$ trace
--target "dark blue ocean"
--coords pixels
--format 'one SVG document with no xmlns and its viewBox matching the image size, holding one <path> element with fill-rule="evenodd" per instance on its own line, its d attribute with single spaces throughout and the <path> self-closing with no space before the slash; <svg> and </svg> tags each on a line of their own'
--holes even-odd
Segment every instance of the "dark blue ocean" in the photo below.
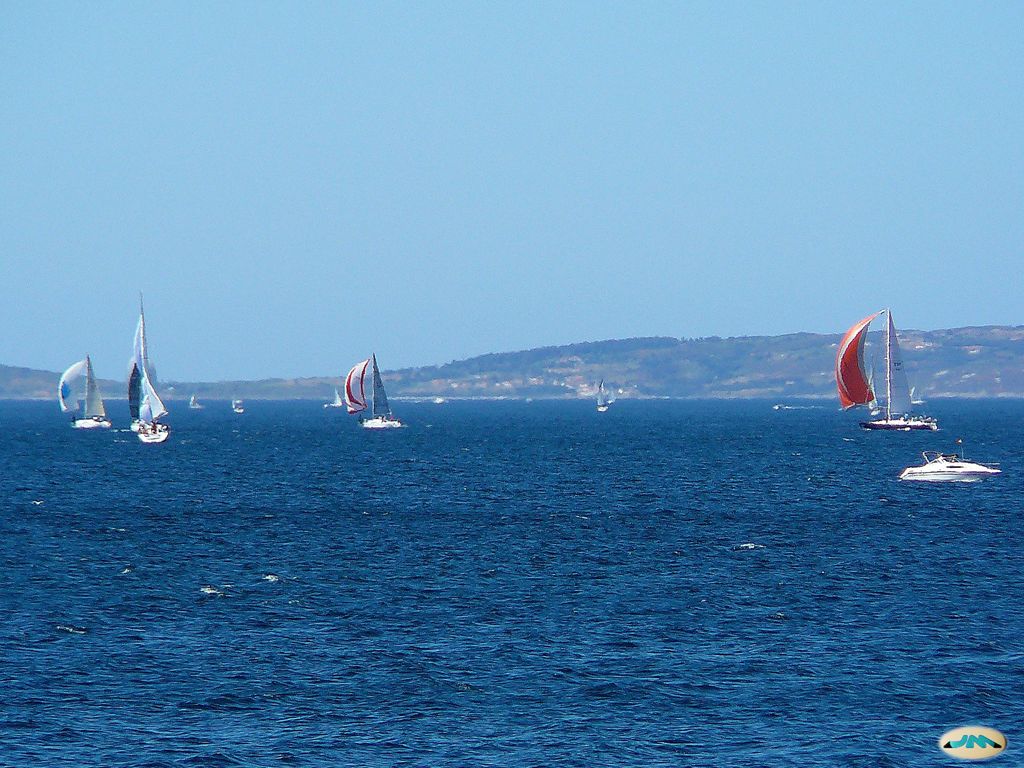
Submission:
<svg viewBox="0 0 1024 768">
<path fill-rule="evenodd" d="M 163 445 L 142 445 L 129 431 L 73 432 L 52 403 L 0 403 L 0 766 L 948 766 L 936 739 L 951 727 L 976 723 L 1001 729 L 1011 745 L 998 764 L 1017 765 L 1024 738 L 1024 583 L 1024 403 L 1000 401 L 928 403 L 944 428 L 938 433 L 867 433 L 831 403 L 807 410 L 773 411 L 770 403 L 618 402 L 603 416 L 585 402 L 392 403 L 409 428 L 375 434 L 319 403 L 248 402 L 244 417 L 213 401 L 201 412 L 172 403 L 172 438 Z M 908 484 L 896 478 L 925 449 L 951 450 L 962 435 L 970 459 L 1001 462 L 1005 475 L 978 484 Z"/>
</svg>

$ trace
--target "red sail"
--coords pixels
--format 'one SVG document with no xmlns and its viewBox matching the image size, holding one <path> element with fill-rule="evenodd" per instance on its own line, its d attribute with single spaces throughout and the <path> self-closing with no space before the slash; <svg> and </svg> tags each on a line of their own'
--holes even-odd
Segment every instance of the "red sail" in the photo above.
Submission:
<svg viewBox="0 0 1024 768">
<path fill-rule="evenodd" d="M 875 398 L 864 369 L 863 353 L 866 334 L 868 326 L 881 312 L 876 312 L 857 323 L 848 330 L 839 345 L 836 361 L 836 380 L 840 402 L 845 410 L 856 405 L 870 403 Z"/>
</svg>

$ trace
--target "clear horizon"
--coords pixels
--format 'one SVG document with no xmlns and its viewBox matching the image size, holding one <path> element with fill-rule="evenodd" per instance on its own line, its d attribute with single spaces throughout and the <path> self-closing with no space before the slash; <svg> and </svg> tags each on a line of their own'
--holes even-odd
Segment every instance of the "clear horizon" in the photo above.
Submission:
<svg viewBox="0 0 1024 768">
<path fill-rule="evenodd" d="M 102 379 L 125 374 L 142 289 L 153 361 L 164 380 L 197 381 L 336 375 L 375 350 L 384 369 L 440 364 L 481 354 L 603 339 L 837 333 L 881 306 L 891 306 L 900 329 L 1021 324 L 1018 272 L 1024 243 L 1024 40 L 1024 5 L 1009 3 L 964 6 L 911 3 L 857 7 L 795 3 L 734 6 L 539 4 L 501 7 L 472 4 L 285 7 L 189 3 L 172 5 L 11 6 L 0 31 L 0 92 L 4 98 L 0 298 L 0 363 L 57 371 L 89 352 Z"/>
</svg>

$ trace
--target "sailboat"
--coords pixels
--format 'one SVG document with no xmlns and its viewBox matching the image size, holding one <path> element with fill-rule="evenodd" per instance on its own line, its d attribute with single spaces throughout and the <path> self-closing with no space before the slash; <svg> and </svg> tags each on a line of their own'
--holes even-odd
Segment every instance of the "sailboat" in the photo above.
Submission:
<svg viewBox="0 0 1024 768">
<path fill-rule="evenodd" d="M 62 412 L 73 413 L 71 420 L 72 427 L 80 429 L 101 428 L 111 428 L 111 423 L 107 416 L 93 371 L 89 355 L 85 359 L 74 363 L 61 375 L 58 385 L 58 399 Z M 77 415 L 79 407 L 78 397 L 73 397 L 83 374 L 85 378 L 84 402 L 81 416 Z"/>
<path fill-rule="evenodd" d="M 144 310 L 140 294 L 140 313 L 133 344 L 133 353 L 128 382 L 128 395 L 130 415 L 133 419 L 131 429 L 136 432 L 140 441 L 147 443 L 162 443 L 169 437 L 169 425 L 159 424 L 159 419 L 168 413 L 152 382 L 146 340 Z"/>
<path fill-rule="evenodd" d="M 244 414 L 245 410 L 244 407 L 244 403 L 242 399 L 233 399 L 231 403 L 233 412 L 237 414 Z"/>
<path fill-rule="evenodd" d="M 205 407 L 198 401 L 196 394 L 192 394 L 190 398 L 188 408 L 195 410 L 200 410 Z"/>
<path fill-rule="evenodd" d="M 934 418 L 910 414 L 911 404 L 910 389 L 904 368 L 897 334 L 890 309 L 883 309 L 863 319 L 849 329 L 840 342 L 836 360 L 836 379 L 839 398 L 844 410 L 860 405 L 872 405 L 882 417 L 859 423 L 864 429 L 905 431 L 916 430 L 935 430 L 939 428 Z M 873 320 L 883 314 L 887 316 L 885 339 L 884 393 L 875 391 L 875 376 L 864 371 L 864 347 L 868 329 Z"/>
<path fill-rule="evenodd" d="M 611 401 L 609 399 L 606 392 L 603 379 L 599 382 L 597 398 L 597 412 L 606 412 L 608 409 Z"/>
<path fill-rule="evenodd" d="M 355 364 L 345 378 L 345 403 L 349 414 L 359 413 L 368 409 L 372 412 L 370 418 L 360 418 L 361 427 L 372 429 L 381 429 L 403 427 L 402 422 L 393 415 L 390 409 L 375 356 L 373 353 L 370 358 Z M 371 395 L 368 403 L 365 390 L 365 380 L 368 368 L 372 369 L 372 386 Z"/>
<path fill-rule="evenodd" d="M 334 393 L 334 397 L 333 401 L 323 404 L 323 408 L 340 408 L 345 407 L 345 403 L 340 394 L 337 388 L 335 388 Z"/>
</svg>

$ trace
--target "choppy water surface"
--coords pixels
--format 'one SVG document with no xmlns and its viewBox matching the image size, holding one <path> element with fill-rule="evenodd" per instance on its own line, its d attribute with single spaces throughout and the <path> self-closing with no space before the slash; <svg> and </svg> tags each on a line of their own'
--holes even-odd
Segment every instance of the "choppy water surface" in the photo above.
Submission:
<svg viewBox="0 0 1024 768">
<path fill-rule="evenodd" d="M 950 727 L 977 722 L 1001 729 L 1013 746 L 1024 742 L 1024 553 L 1019 542 L 1024 471 L 1024 405 L 1004 402 L 928 404 L 944 425 L 936 434 L 867 434 L 832 407 L 776 412 L 766 403 L 618 402 L 604 415 L 587 403 L 394 404 L 409 428 L 372 434 L 317 403 L 250 403 L 241 417 L 219 402 L 200 412 L 174 407 L 170 442 L 142 446 L 129 432 L 74 432 L 48 403 L 0 403 L 0 574 L 0 764 L 128 766 L 583 766 L 948 765 L 935 740 Z M 1004 476 L 974 485 L 906 484 L 895 478 L 924 448 L 949 450 L 962 434 L 971 458 L 1003 462 Z"/>
</svg>

